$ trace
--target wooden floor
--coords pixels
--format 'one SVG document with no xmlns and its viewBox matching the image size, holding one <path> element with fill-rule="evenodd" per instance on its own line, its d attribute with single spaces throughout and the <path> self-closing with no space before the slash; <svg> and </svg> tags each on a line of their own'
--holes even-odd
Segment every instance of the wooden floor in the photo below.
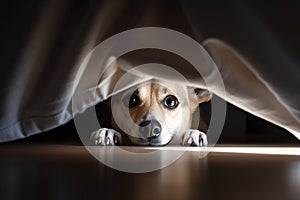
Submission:
<svg viewBox="0 0 300 200">
<path fill-rule="evenodd" d="M 97 161 L 83 146 L 35 144 L 31 145 L 17 144 L 5 144 L 0 146 L 0 199 L 119 199 L 152 199 L 181 199 L 188 200 L 193 199 L 266 200 L 300 200 L 300 156 L 294 155 L 275 155 L 220 152 L 213 152 L 203 159 L 199 159 L 197 150 L 193 151 L 188 151 L 178 160 L 173 164 L 163 169 L 153 172 L 138 174 L 121 172 L 110 168 Z M 130 148 L 140 151 L 139 146 Z"/>
</svg>

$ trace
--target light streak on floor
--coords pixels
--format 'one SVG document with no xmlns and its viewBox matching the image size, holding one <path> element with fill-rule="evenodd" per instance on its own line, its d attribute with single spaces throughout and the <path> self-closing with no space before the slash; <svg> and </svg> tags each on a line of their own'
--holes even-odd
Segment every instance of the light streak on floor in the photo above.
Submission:
<svg viewBox="0 0 300 200">
<path fill-rule="evenodd" d="M 202 152 L 200 151 L 207 152 L 230 153 L 237 153 L 252 154 L 283 155 L 295 155 L 300 156 L 300 147 L 188 147 L 190 148 L 184 147 L 146 147 L 145 149 L 157 150 L 178 151 L 187 151 Z"/>
</svg>

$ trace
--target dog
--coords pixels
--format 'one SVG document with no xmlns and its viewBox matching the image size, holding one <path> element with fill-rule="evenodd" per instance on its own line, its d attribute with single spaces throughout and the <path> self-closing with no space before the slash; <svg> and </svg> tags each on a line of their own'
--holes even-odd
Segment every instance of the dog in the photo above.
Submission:
<svg viewBox="0 0 300 200">
<path fill-rule="evenodd" d="M 102 146 L 121 145 L 156 146 L 163 146 L 169 144 L 176 144 L 192 146 L 206 146 L 208 143 L 206 134 L 198 129 L 198 122 L 194 123 L 194 115 L 199 109 L 199 104 L 210 101 L 212 97 L 212 93 L 204 89 L 197 89 L 174 83 L 157 80 L 146 82 L 115 95 L 113 98 L 104 103 L 104 109 L 96 106 L 96 111 L 101 127 L 105 127 L 98 130 L 92 133 L 90 139 L 93 144 Z M 102 119 L 106 119 L 106 123 L 101 123 Z M 107 114 L 111 112 L 110 117 Z"/>
</svg>

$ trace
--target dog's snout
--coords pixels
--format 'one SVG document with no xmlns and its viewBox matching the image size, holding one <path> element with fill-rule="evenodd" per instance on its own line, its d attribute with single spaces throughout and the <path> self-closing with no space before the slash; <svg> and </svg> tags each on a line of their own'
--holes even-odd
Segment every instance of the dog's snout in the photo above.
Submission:
<svg viewBox="0 0 300 200">
<path fill-rule="evenodd" d="M 143 121 L 139 124 L 140 128 L 139 127 L 141 135 L 145 138 L 151 138 L 158 137 L 160 135 L 161 131 L 161 127 L 160 123 L 156 120 L 147 120 Z"/>
<path fill-rule="evenodd" d="M 156 137 L 160 135 L 161 131 L 161 127 L 159 122 L 155 120 L 155 122 L 154 120 L 151 124 L 152 128 L 151 126 L 151 137 Z"/>
<path fill-rule="evenodd" d="M 144 120 L 146 121 L 142 121 L 139 125 L 140 127 L 144 127 L 149 125 L 151 122 L 150 120 Z"/>
</svg>

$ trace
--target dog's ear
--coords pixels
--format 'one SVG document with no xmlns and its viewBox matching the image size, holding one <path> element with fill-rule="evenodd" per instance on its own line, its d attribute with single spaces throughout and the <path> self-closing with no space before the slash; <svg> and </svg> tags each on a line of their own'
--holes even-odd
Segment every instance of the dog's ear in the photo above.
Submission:
<svg viewBox="0 0 300 200">
<path fill-rule="evenodd" d="M 198 103 L 199 104 L 201 103 L 210 101 L 212 97 L 212 93 L 209 91 L 205 89 L 195 88 L 194 91 L 196 95 Z"/>
</svg>

